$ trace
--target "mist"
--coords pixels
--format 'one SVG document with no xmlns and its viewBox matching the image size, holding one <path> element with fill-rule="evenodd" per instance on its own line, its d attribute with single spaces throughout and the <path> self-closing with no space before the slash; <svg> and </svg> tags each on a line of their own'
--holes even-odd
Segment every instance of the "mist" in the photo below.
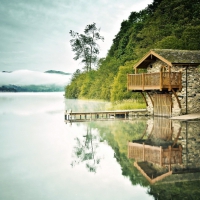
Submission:
<svg viewBox="0 0 200 200">
<path fill-rule="evenodd" d="M 65 75 L 55 74 L 45 73 L 37 71 L 23 70 L 16 70 L 18 71 L 8 72 L 0 72 L 0 86 L 5 85 L 14 85 L 18 86 L 33 85 L 48 85 L 53 84 L 63 86 L 61 85 L 66 85 L 69 83 L 71 76 L 72 75 Z"/>
</svg>

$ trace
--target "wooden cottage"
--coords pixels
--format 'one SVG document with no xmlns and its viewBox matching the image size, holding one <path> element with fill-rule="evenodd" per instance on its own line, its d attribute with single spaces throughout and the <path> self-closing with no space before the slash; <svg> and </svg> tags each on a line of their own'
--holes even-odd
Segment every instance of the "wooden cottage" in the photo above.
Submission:
<svg viewBox="0 0 200 200">
<path fill-rule="evenodd" d="M 179 50 L 165 49 L 155 49 L 150 51 L 134 66 L 135 74 L 128 74 L 128 78 L 127 83 L 128 90 L 135 92 L 141 92 L 145 98 L 146 99 L 147 107 L 149 114 L 160 116 L 172 116 L 183 114 L 200 112 L 200 70 L 198 67 L 200 64 L 200 51 Z M 138 72 L 143 71 L 143 74 Z M 144 95 L 145 91 L 146 95 Z"/>
</svg>

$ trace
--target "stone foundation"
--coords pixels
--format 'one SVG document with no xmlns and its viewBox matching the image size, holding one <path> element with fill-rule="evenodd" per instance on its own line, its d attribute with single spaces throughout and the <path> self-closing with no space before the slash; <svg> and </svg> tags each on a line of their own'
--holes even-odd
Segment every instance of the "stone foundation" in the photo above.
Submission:
<svg viewBox="0 0 200 200">
<path fill-rule="evenodd" d="M 182 73 L 182 90 L 181 92 L 177 92 L 177 95 L 181 105 L 181 108 L 179 108 L 179 105 L 173 93 L 171 92 L 170 92 L 172 96 L 172 116 L 178 116 L 178 115 L 194 113 L 200 112 L 200 71 L 197 67 L 189 66 L 187 68 L 187 72 L 186 70 L 186 66 L 173 66 L 171 69 L 172 72 L 176 72 L 181 71 Z M 147 73 L 161 72 L 160 71 L 161 66 L 165 66 L 167 65 L 163 62 L 159 60 L 157 60 L 152 66 L 147 68 Z M 149 115 L 153 115 L 153 106 L 150 99 L 147 94 L 147 101 L 148 105 L 147 109 Z M 155 94 L 155 92 L 151 92 L 149 93 L 153 98 L 153 94 Z M 186 75 L 186 71 L 187 73 L 187 78 Z M 186 96 L 186 92 L 187 90 L 187 94 Z"/>
</svg>

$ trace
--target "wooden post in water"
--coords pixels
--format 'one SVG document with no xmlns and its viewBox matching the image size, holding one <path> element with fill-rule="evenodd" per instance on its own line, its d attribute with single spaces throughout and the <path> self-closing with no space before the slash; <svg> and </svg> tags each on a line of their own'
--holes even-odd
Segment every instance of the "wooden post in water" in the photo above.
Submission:
<svg viewBox="0 0 200 200">
<path fill-rule="evenodd" d="M 67 120 L 67 109 L 65 112 L 65 120 Z"/>
</svg>

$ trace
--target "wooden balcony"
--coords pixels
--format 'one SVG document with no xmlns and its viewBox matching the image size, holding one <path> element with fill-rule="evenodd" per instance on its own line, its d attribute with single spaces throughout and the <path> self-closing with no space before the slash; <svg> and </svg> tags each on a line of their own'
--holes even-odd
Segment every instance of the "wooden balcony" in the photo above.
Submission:
<svg viewBox="0 0 200 200">
<path fill-rule="evenodd" d="M 137 91 L 142 91 L 159 90 L 161 91 L 166 90 L 171 91 L 172 89 L 175 90 L 179 90 L 179 92 L 182 88 L 182 76 L 181 72 L 160 72 L 156 73 L 152 73 L 132 74 L 128 74 L 127 81 L 127 88 L 128 90 Z"/>
</svg>

